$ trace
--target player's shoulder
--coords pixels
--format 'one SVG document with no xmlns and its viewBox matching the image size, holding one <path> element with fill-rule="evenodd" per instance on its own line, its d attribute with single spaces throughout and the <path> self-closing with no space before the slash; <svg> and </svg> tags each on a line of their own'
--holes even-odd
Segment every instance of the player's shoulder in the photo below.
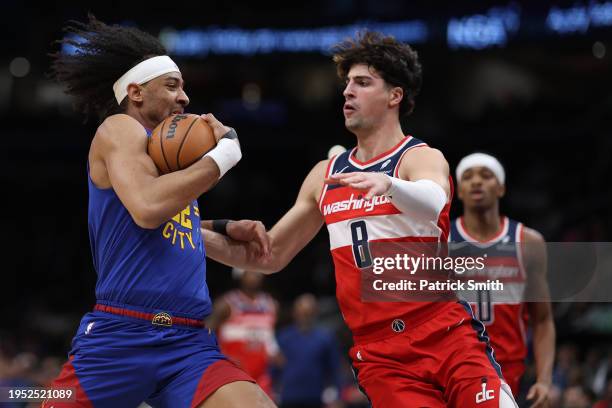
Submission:
<svg viewBox="0 0 612 408">
<path fill-rule="evenodd" d="M 118 114 L 111 115 L 105 118 L 98 128 L 98 129 L 105 128 L 119 128 L 136 129 L 140 130 L 145 131 L 144 127 L 133 117 L 128 114 L 120 113 Z"/>
<path fill-rule="evenodd" d="M 328 159 L 322 160 L 315 164 L 315 165 L 312 170 L 313 172 L 322 173 L 324 174 L 327 170 L 333 158 L 332 159 Z"/>
<path fill-rule="evenodd" d="M 420 160 L 427 161 L 434 160 L 443 162 L 447 163 L 446 159 L 443 153 L 438 149 L 425 144 L 423 145 L 419 145 L 418 148 L 413 148 L 407 151 L 406 155 L 411 157 L 411 160 Z"/>
<path fill-rule="evenodd" d="M 543 243 L 546 241 L 545 240 L 542 234 L 536 230 L 525 226 L 523 224 L 522 233 L 522 241 L 528 243 Z"/>
<path fill-rule="evenodd" d="M 302 198 L 306 199 L 310 202 L 315 203 L 317 202 L 323 188 L 323 184 L 330 160 L 322 160 L 315 164 L 312 168 L 304 180 L 298 200 Z"/>
<path fill-rule="evenodd" d="M 399 164 L 400 178 L 412 179 L 415 172 L 422 172 L 423 170 L 434 171 L 447 177 L 450 172 L 450 167 L 447 160 L 439 149 L 433 148 L 427 145 L 424 145 L 408 150 L 402 159 Z"/>
<path fill-rule="evenodd" d="M 325 176 L 330 162 L 327 158 L 326 160 L 322 160 L 315 164 L 310 171 L 306 177 L 305 182 L 310 183 L 317 184 L 315 183 L 320 183 Z"/>
<path fill-rule="evenodd" d="M 146 130 L 136 119 L 126 114 L 117 114 L 107 117 L 96 130 L 95 138 L 99 139 L 104 142 L 110 142 L 115 143 L 120 141 L 125 138 L 134 139 L 134 135 L 146 136 Z"/>
</svg>

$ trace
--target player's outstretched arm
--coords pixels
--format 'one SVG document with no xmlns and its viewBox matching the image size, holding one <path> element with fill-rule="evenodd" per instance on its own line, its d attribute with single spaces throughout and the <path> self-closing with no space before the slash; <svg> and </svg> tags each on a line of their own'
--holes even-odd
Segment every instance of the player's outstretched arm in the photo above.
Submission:
<svg viewBox="0 0 612 408">
<path fill-rule="evenodd" d="M 323 219 L 318 207 L 318 200 L 323 184 L 324 177 L 328 161 L 322 161 L 315 166 L 308 175 L 302 185 L 296 201 L 292 208 L 279 220 L 269 232 L 270 242 L 270 252 L 268 256 L 262 256 L 260 246 L 253 242 L 241 242 L 210 230 L 202 231 L 205 241 L 207 256 L 219 262 L 235 267 L 269 273 L 277 272 L 284 268 L 307 243 L 311 241 L 323 224 Z"/>
<path fill-rule="evenodd" d="M 549 403 L 549 393 L 552 383 L 552 372 L 554 363 L 556 334 L 554 324 L 553 316 L 549 299 L 550 298 L 547 280 L 547 256 L 545 242 L 541 234 L 532 229 L 527 228 L 523 229 L 523 243 L 522 248 L 524 256 L 524 263 L 527 270 L 528 282 L 527 288 L 529 299 L 538 299 L 540 302 L 528 302 L 528 309 L 529 315 L 533 331 L 533 348 L 536 366 L 536 383 L 528 390 L 527 399 L 532 401 L 532 407 L 546 407 Z"/>
<path fill-rule="evenodd" d="M 209 234 L 209 231 L 215 231 L 227 236 L 236 241 L 241 241 L 256 246 L 257 256 L 268 256 L 270 252 L 270 238 L 262 221 L 245 219 L 241 220 L 229 220 L 201 220 L 201 230 L 208 230 L 204 234 Z M 214 223 L 218 223 L 216 228 Z"/>
<path fill-rule="evenodd" d="M 105 166 L 110 185 L 101 187 L 112 187 L 137 224 L 142 227 L 152 229 L 157 227 L 185 208 L 188 204 L 217 183 L 220 173 L 217 163 L 209 157 L 205 157 L 186 169 L 160 176 L 154 163 L 147 153 L 147 135 L 142 125 L 128 115 L 119 114 L 107 118 L 98 129 L 90 153 L 90 161 L 97 160 Z M 229 129 L 209 114 L 202 117 L 212 126 L 216 139 L 221 138 Z"/>
</svg>

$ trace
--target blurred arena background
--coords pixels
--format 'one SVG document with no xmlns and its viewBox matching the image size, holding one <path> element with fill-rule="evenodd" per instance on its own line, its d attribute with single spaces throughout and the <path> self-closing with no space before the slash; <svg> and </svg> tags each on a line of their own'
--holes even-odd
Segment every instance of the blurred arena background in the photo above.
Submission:
<svg viewBox="0 0 612 408">
<path fill-rule="evenodd" d="M 58 86 L 45 79 L 53 40 L 62 36 L 61 27 L 70 19 L 85 20 L 88 10 L 107 23 L 132 25 L 159 35 L 182 70 L 193 113 L 210 112 L 239 131 L 245 158 L 216 188 L 199 199 L 203 218 L 261 219 L 269 228 L 292 205 L 305 174 L 334 145 L 353 146 L 354 138 L 343 126 L 341 86 L 330 58 L 328 46 L 366 26 L 388 33 L 415 46 L 424 67 L 424 84 L 413 115 L 403 122 L 404 130 L 443 151 L 453 170 L 461 157 L 477 149 L 493 153 L 506 165 L 508 193 L 502 202 L 502 212 L 542 232 L 548 241 L 612 241 L 612 1 L 530 2 L 384 2 L 373 0 L 314 0 L 306 4 L 209 1 L 160 9 L 130 2 L 110 2 L 86 8 L 81 2 L 34 4 L 12 0 L 4 1 L 0 43 L 0 100 L 3 207 L 0 224 L 3 255 L 0 336 L 0 375 L 2 383 L 43 383 L 53 377 L 65 359 L 77 322 L 94 304 L 95 277 L 88 240 L 86 159 L 89 143 L 97 125 L 94 119 L 84 124 Z M 612 395 L 612 304 L 555 304 L 558 340 L 555 379 L 557 399 L 574 397 L 588 405 Z M 299 293 L 313 292 L 320 300 L 320 321 L 336 332 L 344 349 L 350 342 L 334 301 L 335 285 L 326 232 L 321 233 L 282 273 L 265 278 L 265 288 L 281 303 L 280 328 L 290 320 L 290 304 Z M 236 285 L 229 268 L 209 261 L 208 280 L 213 299 Z M 452 216 L 460 214 L 460 203 L 454 202 Z"/>
</svg>

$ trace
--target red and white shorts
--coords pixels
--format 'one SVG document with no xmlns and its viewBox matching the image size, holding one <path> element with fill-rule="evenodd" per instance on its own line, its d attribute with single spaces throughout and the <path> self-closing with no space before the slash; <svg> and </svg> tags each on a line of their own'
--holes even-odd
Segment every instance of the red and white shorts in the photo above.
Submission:
<svg viewBox="0 0 612 408">
<path fill-rule="evenodd" d="M 461 301 L 448 304 L 437 316 L 412 328 L 409 321 L 402 322 L 405 329 L 400 333 L 394 333 L 391 326 L 382 334 L 382 339 L 361 344 L 357 341 L 349 352 L 359 385 L 375 408 L 398 407 L 422 408 L 455 407 L 465 408 L 472 407 L 481 408 L 516 407 L 508 386 L 501 378 L 500 366 L 494 361 L 483 324 L 475 319 L 469 306 Z"/>
<path fill-rule="evenodd" d="M 518 395 L 520 388 L 520 382 L 523 375 L 525 371 L 525 363 L 522 361 L 516 361 L 510 362 L 500 361 L 503 377 L 510 387 L 514 395 Z"/>
</svg>

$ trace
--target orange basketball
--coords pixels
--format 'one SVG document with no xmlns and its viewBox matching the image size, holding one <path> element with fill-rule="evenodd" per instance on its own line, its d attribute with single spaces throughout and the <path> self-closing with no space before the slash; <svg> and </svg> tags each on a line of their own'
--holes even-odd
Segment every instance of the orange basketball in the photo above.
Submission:
<svg viewBox="0 0 612 408">
<path fill-rule="evenodd" d="M 199 115 L 191 114 L 175 114 L 168 117 L 154 129 L 149 139 L 147 151 L 149 155 L 155 163 L 160 172 L 164 174 L 184 169 L 200 159 L 203 155 L 216 146 L 216 141 L 211 127 Z"/>
</svg>

